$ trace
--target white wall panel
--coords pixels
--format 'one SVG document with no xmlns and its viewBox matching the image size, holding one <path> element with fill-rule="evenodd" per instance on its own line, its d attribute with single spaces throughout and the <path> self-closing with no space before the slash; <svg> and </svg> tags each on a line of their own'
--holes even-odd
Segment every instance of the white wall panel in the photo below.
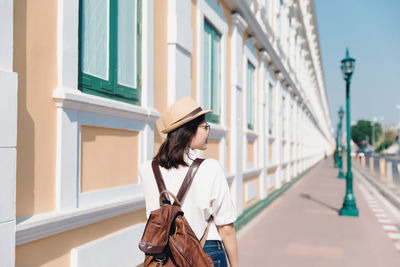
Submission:
<svg viewBox="0 0 400 267">
<path fill-rule="evenodd" d="M 144 231 L 145 224 L 139 224 L 134 226 L 127 228 L 107 236 L 90 242 L 80 246 L 76 247 L 71 250 L 71 267 L 119 267 L 136 266 L 144 262 L 144 253 L 139 250 L 138 245 Z"/>
<path fill-rule="evenodd" d="M 12 72 L 5 72 L 0 70 L 0 129 L 0 147 L 15 147 L 17 140 L 17 74 Z"/>
<path fill-rule="evenodd" d="M 11 267 L 15 265 L 15 220 L 5 223 L 0 223 L 0 266 L 5 267 Z"/>
<path fill-rule="evenodd" d="M 15 206 L 16 174 L 16 148 L 0 148 L 0 223 L 3 222 L 10 221 L 15 219 Z"/>
<path fill-rule="evenodd" d="M 257 180 L 254 181 L 246 183 L 245 188 L 245 201 L 248 202 L 256 198 L 257 196 Z"/>
</svg>

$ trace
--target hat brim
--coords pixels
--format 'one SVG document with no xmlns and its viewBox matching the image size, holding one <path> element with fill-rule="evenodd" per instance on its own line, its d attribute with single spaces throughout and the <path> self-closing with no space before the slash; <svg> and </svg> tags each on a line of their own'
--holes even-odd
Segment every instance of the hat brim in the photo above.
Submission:
<svg viewBox="0 0 400 267">
<path fill-rule="evenodd" d="M 195 119 L 204 114 L 212 113 L 214 111 L 210 110 L 204 110 L 200 112 L 191 117 L 187 118 L 176 123 L 172 125 L 161 130 L 161 133 L 166 134 L 176 129 L 190 121 Z"/>
</svg>

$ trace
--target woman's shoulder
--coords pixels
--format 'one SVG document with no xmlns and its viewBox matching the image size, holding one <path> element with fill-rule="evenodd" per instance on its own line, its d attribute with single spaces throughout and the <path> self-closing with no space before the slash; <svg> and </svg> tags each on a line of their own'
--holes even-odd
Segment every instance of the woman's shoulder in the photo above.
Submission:
<svg viewBox="0 0 400 267">
<path fill-rule="evenodd" d="M 220 162 L 215 159 L 211 158 L 208 158 L 204 159 L 204 160 L 202 164 L 204 166 L 212 167 L 216 167 L 221 168 L 221 166 Z"/>
<path fill-rule="evenodd" d="M 213 173 L 224 173 L 223 170 L 222 166 L 219 161 L 216 160 L 211 158 L 208 158 L 203 161 L 203 162 L 200 169 L 202 169 L 208 173 L 210 174 Z"/>
</svg>

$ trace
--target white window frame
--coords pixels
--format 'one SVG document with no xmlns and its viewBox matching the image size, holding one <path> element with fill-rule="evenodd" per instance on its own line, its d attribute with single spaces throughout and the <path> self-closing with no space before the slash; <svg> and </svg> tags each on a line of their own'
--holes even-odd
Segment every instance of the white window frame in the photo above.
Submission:
<svg viewBox="0 0 400 267">
<path fill-rule="evenodd" d="M 257 57 L 254 44 L 253 45 L 254 39 L 250 38 L 246 40 L 244 49 L 243 62 L 243 84 L 245 95 L 245 100 L 243 104 L 243 111 L 247 112 L 247 65 L 249 61 L 255 68 L 254 73 L 254 85 L 255 83 L 254 90 L 256 100 L 259 89 L 258 77 L 259 75 L 259 61 Z M 243 116 L 244 128 L 249 132 L 256 132 L 258 124 L 257 103 L 255 103 L 254 111 L 254 131 L 247 128 L 247 114 L 245 114 L 246 116 Z"/>
<path fill-rule="evenodd" d="M 197 65 L 197 97 L 202 105 L 205 103 L 204 96 L 202 92 L 203 84 L 203 78 L 204 61 L 203 54 L 204 45 L 203 47 L 204 39 L 204 24 L 205 18 L 221 35 L 221 39 L 220 43 L 221 47 L 221 68 L 220 73 L 221 73 L 220 96 L 220 120 L 219 124 L 223 127 L 226 127 L 226 90 L 228 65 L 224 63 L 227 62 L 227 43 L 228 25 L 226 20 L 223 15 L 223 9 L 222 5 L 218 4 L 216 0 L 198 0 L 197 19 L 197 58 L 198 58 Z"/>
<path fill-rule="evenodd" d="M 267 112 L 268 110 L 268 115 L 267 119 L 268 125 L 267 134 L 269 139 L 273 138 L 277 135 L 273 133 L 275 132 L 276 125 L 274 124 L 275 118 L 274 118 L 276 105 L 275 101 L 275 97 L 270 101 L 271 98 L 269 90 L 269 86 L 271 83 L 272 87 L 272 96 L 276 96 L 275 87 L 276 89 L 276 84 L 273 72 L 270 66 L 267 70 L 267 81 L 268 87 L 267 96 L 268 102 L 267 100 L 268 105 Z M 270 122 L 272 126 L 272 131 L 273 132 L 269 133 L 269 126 Z M 270 104 L 271 102 L 272 103 L 272 107 L 270 109 Z M 272 121 L 271 123 L 270 121 L 270 117 Z M 270 115 L 270 111 L 271 111 L 271 118 Z"/>
<path fill-rule="evenodd" d="M 227 73 L 230 66 L 227 66 L 227 46 L 228 24 L 224 16 L 223 17 L 224 11 L 222 5 L 218 4 L 216 0 L 199 0 L 197 3 L 196 21 L 197 41 L 196 45 L 197 63 L 197 78 L 196 85 L 197 89 L 196 96 L 202 106 L 204 103 L 204 94 L 202 93 L 203 83 L 203 78 L 204 60 L 203 53 L 204 45 L 203 47 L 204 39 L 204 24 L 205 18 L 221 35 L 220 45 L 221 47 L 221 65 L 220 104 L 220 124 L 210 123 L 211 127 L 210 136 L 212 138 L 220 139 L 219 151 L 220 161 L 226 172 L 226 136 L 229 130 L 227 127 L 226 116 L 226 99 Z"/>
<path fill-rule="evenodd" d="M 246 170 L 253 169 L 257 168 L 258 164 L 258 155 L 257 151 L 258 145 L 258 138 L 259 134 L 257 133 L 258 123 L 258 116 L 257 112 L 258 108 L 258 103 L 259 102 L 255 101 L 254 113 L 254 130 L 248 129 L 247 124 L 247 85 L 247 66 L 249 61 L 255 68 L 254 73 L 254 84 L 255 82 L 254 90 L 255 98 L 256 100 L 259 90 L 259 84 L 258 80 L 260 67 L 258 57 L 257 59 L 256 49 L 254 45 L 255 39 L 253 38 L 248 38 L 245 43 L 244 48 L 242 70 L 243 68 L 243 88 L 244 100 L 242 104 L 242 108 L 245 113 L 242 120 L 243 124 L 242 125 L 244 132 L 246 136 L 245 141 L 247 142 L 243 142 L 243 155 L 246 155 L 243 159 L 243 166 L 245 166 Z M 247 163 L 247 147 L 249 141 L 254 141 L 254 163 Z"/>
<path fill-rule="evenodd" d="M 80 193 L 80 125 L 97 126 L 139 131 L 139 164 L 152 157 L 153 153 L 154 122 L 161 115 L 153 109 L 153 19 L 154 5 L 153 0 L 146 0 L 142 2 L 142 74 L 141 107 L 119 101 L 83 93 L 78 88 L 78 52 L 79 0 L 60 0 L 58 7 L 58 36 L 57 40 L 58 72 L 58 85 L 53 94 L 53 98 L 57 107 L 57 152 L 56 175 L 56 210 L 80 208 L 92 205 L 99 205 L 99 201 L 106 203 L 124 201 L 128 198 L 143 202 L 143 194 L 139 185 L 130 185 L 84 193 Z"/>
</svg>

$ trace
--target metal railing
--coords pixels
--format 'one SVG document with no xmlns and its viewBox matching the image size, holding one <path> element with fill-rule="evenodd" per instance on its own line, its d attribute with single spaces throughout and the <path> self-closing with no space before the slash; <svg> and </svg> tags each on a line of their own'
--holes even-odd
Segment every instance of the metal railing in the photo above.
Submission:
<svg viewBox="0 0 400 267">
<path fill-rule="evenodd" d="M 354 158 L 354 162 L 362 167 L 367 170 L 369 170 L 369 174 L 375 178 L 383 182 L 389 183 L 400 187 L 400 158 L 396 157 L 383 156 L 377 155 L 369 155 L 365 156 L 357 156 Z"/>
</svg>

